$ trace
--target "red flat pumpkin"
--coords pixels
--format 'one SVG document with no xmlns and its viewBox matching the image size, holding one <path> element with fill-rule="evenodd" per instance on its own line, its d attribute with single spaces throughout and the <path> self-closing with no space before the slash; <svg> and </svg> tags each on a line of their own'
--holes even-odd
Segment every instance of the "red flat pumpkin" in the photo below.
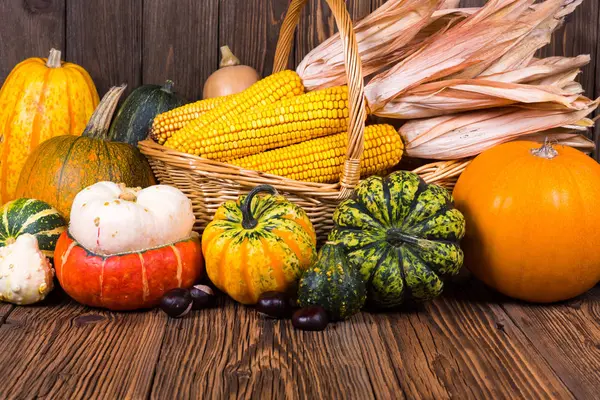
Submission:
<svg viewBox="0 0 600 400">
<path fill-rule="evenodd" d="M 112 310 L 130 310 L 156 307 L 165 292 L 175 288 L 192 286 L 202 275 L 204 267 L 200 241 L 197 234 L 176 243 L 153 249 L 108 256 L 91 253 L 72 238 L 68 233 L 64 232 L 58 240 L 55 253 L 55 264 L 56 274 L 60 284 L 67 294 L 80 303 L 88 306 L 106 308 Z"/>
<path fill-rule="evenodd" d="M 195 220 L 191 201 L 178 189 L 165 185 L 156 185 L 144 189 L 130 188 L 111 182 L 99 182 L 84 189 L 76 195 L 71 209 L 69 230 L 59 238 L 55 251 L 55 267 L 57 277 L 65 292 L 82 304 L 114 310 L 128 310 L 155 307 L 165 292 L 175 288 L 189 288 L 202 276 L 204 265 L 199 235 L 192 232 Z"/>
</svg>

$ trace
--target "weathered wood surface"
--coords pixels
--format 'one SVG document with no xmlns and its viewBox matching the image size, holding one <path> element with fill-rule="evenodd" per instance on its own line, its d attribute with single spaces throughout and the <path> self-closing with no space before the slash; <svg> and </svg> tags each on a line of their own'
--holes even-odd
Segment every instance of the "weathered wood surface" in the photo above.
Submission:
<svg viewBox="0 0 600 400">
<path fill-rule="evenodd" d="M 5 0 L 0 2 L 0 82 L 3 82 L 15 65 L 28 57 L 47 57 L 51 48 L 62 49 L 65 57 L 65 28 L 66 24 L 65 11 L 65 0 Z"/>
<path fill-rule="evenodd" d="M 170 319 L 158 310 L 128 313 L 113 313 L 80 306 L 58 291 L 42 305 L 27 307 L 3 306 L 0 310 L 0 345 L 4 349 L 0 354 L 0 399 L 52 398 L 87 399 L 127 398 L 132 399 L 263 398 L 331 398 L 464 399 L 501 398 L 595 399 L 600 388 L 600 287 L 570 302 L 544 306 L 517 303 L 493 293 L 473 281 L 452 285 L 441 298 L 418 308 L 382 313 L 361 313 L 347 322 L 330 325 L 325 332 L 303 332 L 294 330 L 289 321 L 277 321 L 261 317 L 251 308 L 239 305 L 221 296 L 215 308 L 194 312 L 181 319 Z"/>
<path fill-rule="evenodd" d="M 200 8 L 196 0 L 145 0 L 143 16 L 143 83 L 161 84 L 168 79 L 175 81 L 175 90 L 189 99 L 201 98 L 203 83 L 218 65 L 218 39 L 217 35 L 219 12 L 219 0 L 203 0 Z"/>
<path fill-rule="evenodd" d="M 85 68 L 91 75 L 101 96 L 111 87 L 124 83 L 128 85 L 126 94 L 142 83 L 142 0 L 96 0 L 92 1 L 76 0 L 67 0 L 66 5 L 67 22 L 66 27 L 66 60 L 77 63 Z"/>
<path fill-rule="evenodd" d="M 202 81 L 218 66 L 218 46 L 228 44 L 244 62 L 257 68 L 262 75 L 270 73 L 279 29 L 289 0 L 109 0 L 5 0 L 0 3 L 0 80 L 1 82 L 16 63 L 30 56 L 46 56 L 50 47 L 62 48 L 67 60 L 80 63 L 90 71 L 102 94 L 111 86 L 125 81 L 132 87 L 144 83 L 159 83 L 168 78 L 174 80 L 183 93 L 192 99 L 200 96 Z M 552 44 L 545 50 L 545 54 L 591 54 L 594 61 L 583 73 L 582 80 L 590 95 L 600 95 L 600 85 L 596 81 L 596 61 L 599 57 L 600 7 L 596 0 L 585 0 L 582 5 L 555 36 Z M 293 63 L 298 63 L 305 54 L 335 31 L 335 22 L 324 0 L 309 0 L 303 15 L 296 39 Z M 358 20 L 385 2 L 385 0 L 347 0 L 352 17 Z M 460 6 L 482 6 L 486 0 L 463 0 Z"/>
</svg>

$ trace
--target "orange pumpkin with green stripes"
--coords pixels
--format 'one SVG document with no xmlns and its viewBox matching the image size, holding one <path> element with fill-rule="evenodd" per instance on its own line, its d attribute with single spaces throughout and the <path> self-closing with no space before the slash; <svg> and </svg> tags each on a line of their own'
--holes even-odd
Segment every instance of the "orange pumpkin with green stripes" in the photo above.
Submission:
<svg viewBox="0 0 600 400">
<path fill-rule="evenodd" d="M 42 142 L 59 135 L 80 135 L 98 103 L 98 94 L 90 76 L 82 67 L 71 63 L 61 63 L 61 52 L 52 49 L 48 59 L 30 58 L 18 64 L 7 77 L 0 92 L 0 205 L 15 198 L 15 191 L 21 170 L 29 154 Z"/>
<path fill-rule="evenodd" d="M 246 196 L 242 196 L 236 201 L 225 202 L 217 211 L 213 220 L 206 228 L 202 237 L 202 245 L 208 276 L 216 286 L 237 301 L 244 304 L 255 304 L 261 294 L 270 291 L 285 292 L 294 290 L 303 272 L 313 264 L 316 258 L 316 236 L 314 228 L 304 210 L 276 193 L 273 187 L 266 185 L 259 185 Z M 265 196 L 257 196 L 265 191 Z"/>
<path fill-rule="evenodd" d="M 153 185 L 155 181 L 148 162 L 138 149 L 127 143 L 112 142 L 107 139 L 108 129 L 112 116 L 125 86 L 112 88 L 104 97 L 91 118 L 82 136 L 63 135 L 51 138 L 40 145 L 28 158 L 22 169 L 16 192 L 19 197 L 35 198 L 49 203 L 65 216 L 69 216 L 72 202 L 77 193 L 86 187 L 100 181 L 111 181 L 120 182 L 131 187 L 145 187 Z"/>
</svg>

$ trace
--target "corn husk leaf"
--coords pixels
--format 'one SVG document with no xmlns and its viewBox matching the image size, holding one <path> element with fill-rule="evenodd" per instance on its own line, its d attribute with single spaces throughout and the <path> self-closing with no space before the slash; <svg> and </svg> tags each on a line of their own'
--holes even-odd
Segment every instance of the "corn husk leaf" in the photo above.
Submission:
<svg viewBox="0 0 600 400">
<path fill-rule="evenodd" d="M 441 9 L 454 9 L 458 8 L 460 4 L 460 0 L 445 0 L 441 7 Z"/>
<path fill-rule="evenodd" d="M 586 116 L 592 113 L 598 106 L 598 100 L 594 101 L 588 100 L 586 109 L 578 110 L 560 110 L 540 108 L 510 107 L 456 114 L 421 120 L 410 121 L 401 127 L 399 131 L 405 143 L 407 154 L 412 157 L 430 159 L 458 159 L 476 155 L 495 145 L 509 141 L 522 136 L 565 126 L 574 125 L 587 125 Z"/>
<path fill-rule="evenodd" d="M 532 9 L 532 0 L 490 0 L 485 6 L 472 15 L 443 34 L 428 42 L 420 50 L 387 71 L 374 77 L 365 88 L 366 97 L 372 110 L 377 110 L 396 97 L 417 85 L 451 76 L 457 76 L 466 71 L 475 77 L 480 70 L 501 57 L 539 25 L 552 16 L 562 15 L 564 2 L 572 0 L 548 0 Z"/>
<path fill-rule="evenodd" d="M 585 103 L 576 101 L 580 99 L 579 93 L 573 93 L 556 86 L 540 86 L 489 81 L 480 79 L 472 79 L 468 80 L 455 80 L 441 81 L 420 85 L 394 100 L 375 112 L 376 116 L 399 119 L 413 119 L 424 118 L 466 111 L 506 106 L 517 103 L 553 103 L 558 109 L 562 108 L 575 110 L 585 108 Z"/>
<path fill-rule="evenodd" d="M 507 70 L 503 72 L 479 77 L 480 79 L 491 80 L 500 82 L 519 83 L 526 83 L 544 85 L 551 85 L 554 78 L 550 77 L 568 72 L 576 71 L 590 63 L 590 55 L 581 55 L 576 57 L 550 57 L 542 59 L 533 59 L 529 65 L 515 69 Z M 552 78 L 548 81 L 543 80 L 547 78 Z"/>
<path fill-rule="evenodd" d="M 553 32 L 562 25 L 565 16 L 573 12 L 581 4 L 583 0 L 564 0 L 555 13 L 550 14 L 542 12 L 541 14 L 547 17 L 530 32 L 512 46 L 509 51 L 500 58 L 489 65 L 489 67 L 481 72 L 478 76 L 482 77 L 524 67 L 530 64 L 536 52 L 541 48 L 550 43 Z M 532 8 L 532 17 L 537 18 L 539 14 L 539 9 L 545 5 L 536 3 Z"/>
<path fill-rule="evenodd" d="M 364 76 L 370 75 L 387 65 L 398 62 L 405 54 L 402 50 L 430 21 L 432 14 L 442 6 L 444 0 L 390 0 L 356 24 L 354 29 L 358 44 Z M 346 80 L 344 62 L 343 45 L 337 33 L 315 48 L 301 62 L 296 69 L 308 91 L 337 85 L 345 84 Z"/>
</svg>

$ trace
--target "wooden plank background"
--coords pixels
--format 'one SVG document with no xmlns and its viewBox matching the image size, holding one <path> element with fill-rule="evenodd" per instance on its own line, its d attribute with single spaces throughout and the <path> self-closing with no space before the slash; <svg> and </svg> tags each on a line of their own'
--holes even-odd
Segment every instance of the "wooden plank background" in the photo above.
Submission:
<svg viewBox="0 0 600 400">
<path fill-rule="evenodd" d="M 175 81 L 177 90 L 191 100 L 200 98 L 203 81 L 218 67 L 218 47 L 227 43 L 243 62 L 254 67 L 263 75 L 270 74 L 278 34 L 289 0 L 2 0 L 0 7 L 0 83 L 17 63 L 30 56 L 47 56 L 50 47 L 62 49 L 65 60 L 78 63 L 90 72 L 102 96 L 111 85 L 127 83 L 129 91 L 143 83 L 161 83 L 168 78 Z M 600 97 L 600 81 L 597 77 L 597 66 L 600 62 L 600 5 L 598 0 L 584 0 L 584 3 L 555 35 L 553 43 L 544 50 L 544 54 L 564 55 L 591 54 L 592 61 L 580 78 L 589 96 Z M 301 22 L 292 62 L 296 65 L 305 54 L 335 31 L 335 24 L 332 16 L 323 0 L 309 0 Z M 362 18 L 386 0 L 346 0 L 353 18 Z M 462 0 L 461 6 L 481 6 L 487 0 Z"/>
</svg>

